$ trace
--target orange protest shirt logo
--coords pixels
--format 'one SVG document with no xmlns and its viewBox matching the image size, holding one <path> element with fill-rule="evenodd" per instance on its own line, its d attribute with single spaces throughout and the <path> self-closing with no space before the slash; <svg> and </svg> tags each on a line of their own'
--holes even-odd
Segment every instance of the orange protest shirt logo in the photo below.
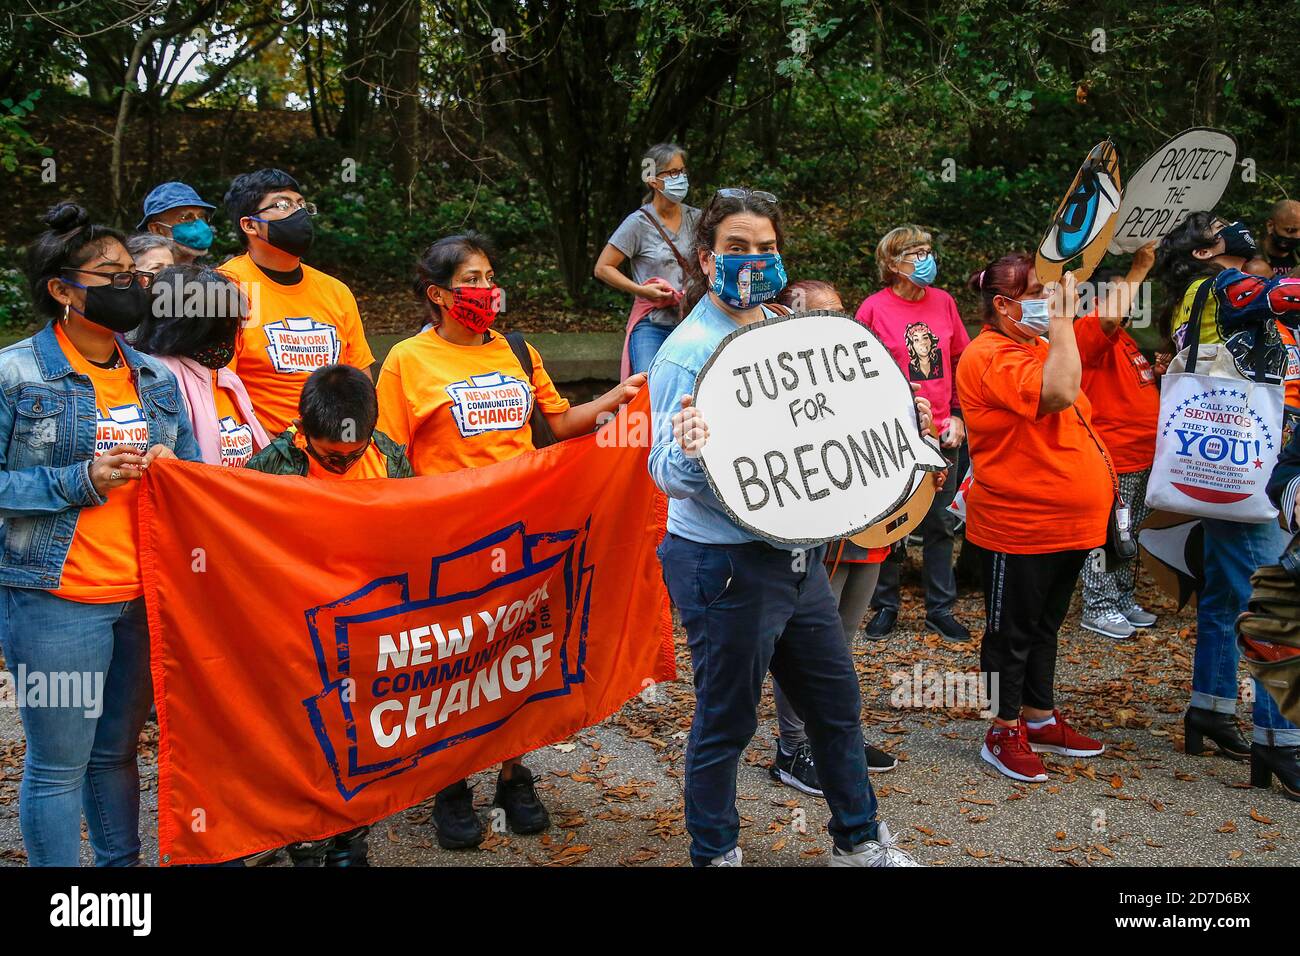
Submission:
<svg viewBox="0 0 1300 956">
<path fill-rule="evenodd" d="M 135 508 L 140 483 L 133 480 L 108 492 L 106 504 L 81 508 L 58 588 L 54 593 L 66 599 L 88 603 L 106 603 L 133 600 L 142 594 L 138 555 L 138 525 Z M 91 380 L 94 388 L 97 419 L 94 456 L 99 457 L 117 445 L 129 445 L 142 456 L 149 449 L 149 428 L 129 368 L 119 350 L 117 367 L 102 370 L 85 359 L 56 322 L 55 337 L 73 369 Z"/>
<path fill-rule="evenodd" d="M 216 372 L 213 371 L 213 392 L 219 428 L 219 446 L 221 458 L 220 465 L 227 467 L 242 468 L 251 458 L 254 453 L 254 442 L 252 430 L 240 413 L 234 400 L 227 390 L 216 385 Z"/>
</svg>

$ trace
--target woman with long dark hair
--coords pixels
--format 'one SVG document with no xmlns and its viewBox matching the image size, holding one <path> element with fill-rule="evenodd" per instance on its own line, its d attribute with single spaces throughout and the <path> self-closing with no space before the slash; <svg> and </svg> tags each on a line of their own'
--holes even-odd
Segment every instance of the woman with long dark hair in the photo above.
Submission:
<svg viewBox="0 0 1300 956">
<path fill-rule="evenodd" d="M 686 750 L 685 809 L 692 863 L 699 866 L 739 866 L 741 861 L 735 779 L 739 758 L 756 730 L 763 683 L 769 669 L 804 722 L 820 785 L 831 809 L 832 865 L 915 865 L 877 818 L 877 803 L 868 778 L 860 718 L 861 695 L 824 562 L 825 546 L 797 551 L 758 538 L 731 519 L 711 489 L 697 455 L 708 439 L 708 428 L 691 398 L 697 374 L 724 337 L 739 328 L 776 314 L 763 304 L 775 299 L 786 284 L 780 207 L 774 194 L 742 188 L 726 188 L 717 192 L 699 220 L 686 293 L 687 316 L 659 350 L 648 377 L 655 425 L 649 464 L 652 479 L 669 496 L 667 532 L 658 550 L 668 590 L 681 615 L 691 653 L 696 705 Z"/>
</svg>

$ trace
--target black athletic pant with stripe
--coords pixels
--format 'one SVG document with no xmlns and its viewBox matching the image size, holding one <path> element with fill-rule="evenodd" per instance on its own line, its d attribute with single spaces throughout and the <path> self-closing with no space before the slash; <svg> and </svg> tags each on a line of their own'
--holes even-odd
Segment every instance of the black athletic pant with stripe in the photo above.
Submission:
<svg viewBox="0 0 1300 956">
<path fill-rule="evenodd" d="M 989 691 L 997 696 L 989 705 L 1002 720 L 1016 721 L 1022 705 L 1045 710 L 1052 709 L 1058 633 L 1068 613 L 1071 598 L 1088 551 L 1079 550 L 1023 555 L 981 550 L 982 571 L 986 613 L 986 629 L 981 646 L 981 669 L 987 682 L 997 676 Z"/>
</svg>

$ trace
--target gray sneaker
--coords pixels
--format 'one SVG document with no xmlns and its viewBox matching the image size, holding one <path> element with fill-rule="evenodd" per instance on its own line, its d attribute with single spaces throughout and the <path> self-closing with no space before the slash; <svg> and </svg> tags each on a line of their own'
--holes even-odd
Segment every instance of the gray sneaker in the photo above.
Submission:
<svg viewBox="0 0 1300 956">
<path fill-rule="evenodd" d="M 1109 611 L 1090 618 L 1085 616 L 1081 623 L 1083 628 L 1114 640 L 1126 640 L 1132 637 L 1135 631 L 1134 625 L 1122 614 L 1116 611 Z"/>
<path fill-rule="evenodd" d="M 1158 619 L 1157 615 L 1150 612 L 1135 603 L 1122 613 L 1126 620 L 1136 628 L 1146 628 L 1154 626 Z"/>
<path fill-rule="evenodd" d="M 708 865 L 711 867 L 742 867 L 743 854 L 739 845 L 726 853 L 712 859 Z"/>
<path fill-rule="evenodd" d="M 878 829 L 878 840 L 861 843 L 851 851 L 841 851 L 838 847 L 834 847 L 828 864 L 833 867 L 917 867 L 922 866 L 910 854 L 898 847 L 896 840 L 885 823 L 881 822 Z"/>
</svg>

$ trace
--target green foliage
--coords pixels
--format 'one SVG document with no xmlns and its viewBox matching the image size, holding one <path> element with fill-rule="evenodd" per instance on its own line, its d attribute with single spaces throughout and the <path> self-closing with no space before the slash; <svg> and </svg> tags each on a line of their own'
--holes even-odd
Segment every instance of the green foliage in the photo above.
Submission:
<svg viewBox="0 0 1300 956">
<path fill-rule="evenodd" d="M 0 265 L 0 336 L 8 337 L 25 330 L 31 319 L 31 310 L 27 296 L 25 276 L 17 268 Z M 0 264 L 17 258 L 4 248 L 0 246 Z"/>
<path fill-rule="evenodd" d="M 41 90 L 34 90 L 18 101 L 8 98 L 0 99 L 0 166 L 8 173 L 16 173 L 23 164 L 24 158 L 35 154 L 44 157 L 52 156 L 52 150 L 37 143 L 25 126 L 24 120 L 34 112 Z"/>
<path fill-rule="evenodd" d="M 1300 151 L 1294 141 L 1300 97 L 1291 46 L 1279 40 L 1295 15 L 1294 0 L 1193 4 L 1171 0 L 964 0 L 922 5 L 884 0 L 575 0 L 526 5 L 503 0 L 423 0 L 420 46 L 421 170 L 409 192 L 395 181 L 395 99 L 386 88 L 394 55 L 392 0 L 314 4 L 309 15 L 289 22 L 266 0 L 223 0 L 207 31 L 245 44 L 279 30 L 278 37 L 229 69 L 232 45 L 168 94 L 174 104 L 203 89 L 194 102 L 228 111 L 311 103 L 309 134 L 276 161 L 297 173 L 322 210 L 315 262 L 357 283 L 389 288 L 408 279 L 414 256 L 434 238 L 472 226 L 491 234 L 502 248 L 502 281 L 530 307 L 566 311 L 576 302 L 615 314 L 627 301 L 590 278 L 591 260 L 638 197 L 637 160 L 648 143 L 673 138 L 690 150 L 693 204 L 704 205 L 715 186 L 744 183 L 781 195 L 792 274 L 829 279 L 855 295 L 876 287 L 873 253 L 880 235 L 899 222 L 914 221 L 933 231 L 942 254 L 941 283 L 955 292 L 962 277 L 1008 249 L 1033 247 L 1088 147 L 1110 135 L 1129 171 L 1165 138 L 1191 125 L 1216 125 L 1233 131 L 1260 172 L 1256 182 L 1234 180 L 1220 208 L 1257 225 L 1273 199 L 1300 193 Z M 121 62 L 143 22 L 107 29 L 131 4 L 123 0 L 90 0 L 78 6 L 78 24 L 104 30 L 89 39 L 28 18 L 0 42 L 0 56 L 24 87 L 70 85 L 69 68 L 86 77 L 87 94 L 103 101 L 121 81 Z M 33 182 L 23 157 L 39 155 L 28 100 L 18 99 L 0 109 L 0 165 Z M 150 155 L 151 172 L 183 174 L 206 195 L 219 194 L 231 170 L 183 147 L 160 160 Z M 163 108 L 158 115 L 161 140 L 187 117 Z M 161 42 L 144 70 L 160 83 Z M 504 53 L 489 49 L 496 26 L 508 37 Z M 344 181 L 339 171 L 348 158 L 356 159 L 356 181 Z"/>
</svg>

